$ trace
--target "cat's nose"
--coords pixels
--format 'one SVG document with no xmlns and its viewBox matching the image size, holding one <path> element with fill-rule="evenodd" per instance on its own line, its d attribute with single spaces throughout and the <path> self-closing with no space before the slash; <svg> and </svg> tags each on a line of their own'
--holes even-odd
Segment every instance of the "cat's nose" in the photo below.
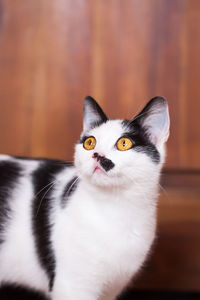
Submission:
<svg viewBox="0 0 200 300">
<path fill-rule="evenodd" d="M 101 158 L 105 157 L 105 156 L 100 154 L 96 152 L 95 152 L 92 157 L 96 159 L 97 159 L 98 162 Z"/>
<path fill-rule="evenodd" d="M 107 159 L 104 155 L 100 155 L 100 154 L 96 152 L 93 154 L 93 158 L 95 158 L 99 163 L 100 161 L 100 164 L 106 172 L 107 172 L 113 168 L 114 168 L 115 164 L 109 159 Z"/>
</svg>

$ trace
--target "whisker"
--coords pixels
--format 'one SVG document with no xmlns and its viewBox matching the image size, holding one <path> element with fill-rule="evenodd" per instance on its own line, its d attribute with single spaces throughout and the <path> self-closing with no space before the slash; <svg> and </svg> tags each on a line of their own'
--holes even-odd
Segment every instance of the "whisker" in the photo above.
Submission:
<svg viewBox="0 0 200 300">
<path fill-rule="evenodd" d="M 163 191 L 166 196 L 168 196 L 169 195 L 166 189 L 159 183 L 159 186 L 162 191 Z"/>
<path fill-rule="evenodd" d="M 77 177 L 70 186 L 67 192 L 66 196 L 68 196 L 69 195 L 71 190 L 76 183 L 79 179 L 79 177 Z"/>
<path fill-rule="evenodd" d="M 34 199 L 35 198 L 46 188 L 53 183 L 57 181 L 57 180 L 54 181 L 49 183 L 40 190 L 37 192 L 38 193 L 34 195 Z"/>
<path fill-rule="evenodd" d="M 40 201 L 36 214 L 36 218 L 37 217 L 42 203 L 44 198 L 53 186 L 56 184 L 57 180 L 56 180 L 52 182 L 50 186 L 44 194 Z"/>
</svg>

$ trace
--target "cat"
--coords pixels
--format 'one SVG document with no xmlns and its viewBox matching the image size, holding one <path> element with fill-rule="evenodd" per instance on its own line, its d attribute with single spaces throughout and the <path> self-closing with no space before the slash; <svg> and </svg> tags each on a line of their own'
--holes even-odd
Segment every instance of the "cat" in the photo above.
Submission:
<svg viewBox="0 0 200 300">
<path fill-rule="evenodd" d="M 9 284 L 24 286 L 42 292 L 53 300 L 113 300 L 119 295 L 142 266 L 149 252 L 155 236 L 156 226 L 156 211 L 160 172 L 165 159 L 165 146 L 169 133 L 169 117 L 167 101 L 161 97 L 156 97 L 150 100 L 141 112 L 131 120 L 109 120 L 99 105 L 92 97 L 88 96 L 84 101 L 83 131 L 79 142 L 75 145 L 74 164 L 56 160 L 44 159 L 23 158 L 6 155 L 0 155 L 0 285 Z"/>
</svg>

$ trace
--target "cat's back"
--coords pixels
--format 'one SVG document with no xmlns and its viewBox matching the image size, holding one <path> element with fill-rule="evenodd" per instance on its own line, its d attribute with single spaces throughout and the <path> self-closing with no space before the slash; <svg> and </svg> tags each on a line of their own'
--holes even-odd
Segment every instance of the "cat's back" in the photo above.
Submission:
<svg viewBox="0 0 200 300">
<path fill-rule="evenodd" d="M 56 201 L 61 201 L 60 198 L 65 189 L 68 182 L 74 174 L 74 168 L 72 164 L 60 161 L 47 159 L 33 159 L 4 155 L 0 155 L 0 271 L 0 284 L 3 282 L 27 284 L 42 290 L 46 287 L 47 291 L 49 283 L 48 269 L 52 269 L 50 265 L 54 263 L 53 258 L 49 259 L 48 266 L 42 257 L 52 256 L 50 247 L 45 247 L 50 241 L 50 228 L 52 220 L 52 208 L 56 205 Z"/>
<path fill-rule="evenodd" d="M 71 175 L 74 171 L 74 168 L 72 164 L 67 162 L 56 160 L 39 158 L 17 157 L 6 155 L 0 155 L 0 225 L 1 227 L 3 218 L 9 217 L 5 209 L 7 206 L 7 210 L 15 202 L 23 202 L 23 199 L 27 199 L 24 201 L 27 203 L 29 202 L 27 197 L 31 196 L 30 200 L 34 206 L 34 203 L 40 198 L 44 197 L 47 191 L 52 192 L 55 186 L 59 185 L 62 181 L 63 178 L 63 184 L 67 184 L 67 180 L 69 180 Z"/>
</svg>

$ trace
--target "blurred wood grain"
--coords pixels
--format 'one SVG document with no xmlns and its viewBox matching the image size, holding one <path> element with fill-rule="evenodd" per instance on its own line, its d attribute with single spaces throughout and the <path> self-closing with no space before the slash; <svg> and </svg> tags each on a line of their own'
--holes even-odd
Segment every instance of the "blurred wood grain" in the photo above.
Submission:
<svg viewBox="0 0 200 300">
<path fill-rule="evenodd" d="M 111 118 L 130 118 L 139 111 L 150 98 L 156 95 L 163 95 L 168 99 L 171 113 L 171 134 L 168 146 L 167 168 L 187 168 L 198 169 L 200 165 L 200 124 L 199 120 L 200 102 L 200 59 L 199 55 L 200 43 L 200 5 L 198 0 L 150 0 L 126 0 L 122 1 L 90 0 L 44 0 L 40 1 L 0 0 L 0 122 L 0 152 L 21 155 L 42 156 L 69 159 L 73 159 L 73 146 L 79 137 L 82 126 L 82 102 L 85 95 L 91 95 L 97 99 Z"/>
</svg>

